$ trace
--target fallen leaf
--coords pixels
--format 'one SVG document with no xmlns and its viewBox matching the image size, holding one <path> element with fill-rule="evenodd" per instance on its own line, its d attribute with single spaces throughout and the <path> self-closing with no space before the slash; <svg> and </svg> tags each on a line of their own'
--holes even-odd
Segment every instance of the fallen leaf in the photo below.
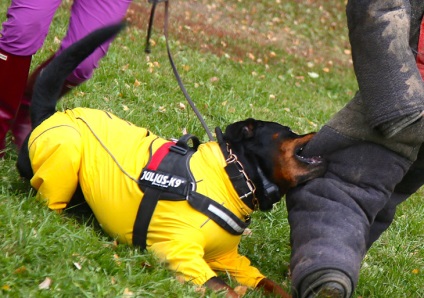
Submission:
<svg viewBox="0 0 424 298">
<path fill-rule="evenodd" d="M 247 228 L 244 230 L 242 235 L 249 236 L 253 235 L 252 234 L 252 230 L 248 228 Z"/>
<path fill-rule="evenodd" d="M 3 285 L 1 288 L 1 289 L 6 291 L 10 291 L 11 289 L 9 285 Z"/>
<path fill-rule="evenodd" d="M 150 268 L 153 266 L 151 264 L 146 261 L 145 261 L 140 265 L 144 268 Z"/>
<path fill-rule="evenodd" d="M 136 87 L 140 86 L 141 83 L 136 79 L 135 78 L 134 87 Z"/>
<path fill-rule="evenodd" d="M 414 274 L 418 274 L 419 273 L 419 269 L 413 269 L 412 272 Z"/>
<path fill-rule="evenodd" d="M 14 273 L 16 274 L 20 274 L 26 272 L 27 270 L 25 266 L 22 266 L 20 267 L 16 269 L 15 269 Z"/>
<path fill-rule="evenodd" d="M 177 275 L 176 278 L 176 280 L 182 284 L 186 283 L 185 282 L 185 280 L 183 276 L 181 275 Z"/>
<path fill-rule="evenodd" d="M 127 288 L 125 288 L 123 295 L 126 296 L 132 296 L 135 294 Z"/>
<path fill-rule="evenodd" d="M 79 270 L 83 269 L 82 268 L 82 266 L 77 262 L 75 262 L 73 263 L 75 267 Z"/>
<path fill-rule="evenodd" d="M 236 286 L 234 289 L 234 291 L 240 296 L 238 297 L 242 297 L 246 294 L 247 290 L 247 286 Z"/>
<path fill-rule="evenodd" d="M 52 280 L 48 277 L 46 277 L 45 280 L 38 285 L 39 289 L 49 289 L 52 283 Z"/>
<path fill-rule="evenodd" d="M 119 256 L 116 254 L 114 254 L 113 257 L 115 261 L 118 265 L 121 265 L 121 263 L 119 259 Z"/>
<path fill-rule="evenodd" d="M 201 286 L 195 288 L 195 292 L 199 294 L 201 296 L 199 297 L 204 297 L 206 293 L 206 288 L 204 287 L 199 287 Z"/>
<path fill-rule="evenodd" d="M 318 78 L 319 76 L 319 74 L 314 72 L 308 72 L 308 76 L 312 78 Z"/>
</svg>

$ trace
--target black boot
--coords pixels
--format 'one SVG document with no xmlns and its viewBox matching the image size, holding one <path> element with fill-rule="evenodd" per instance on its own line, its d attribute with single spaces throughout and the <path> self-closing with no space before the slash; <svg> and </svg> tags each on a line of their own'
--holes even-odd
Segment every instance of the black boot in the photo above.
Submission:
<svg viewBox="0 0 424 298">
<path fill-rule="evenodd" d="M 6 135 L 12 126 L 21 103 L 22 98 L 27 80 L 29 70 L 32 56 L 16 56 L 0 50 L 0 157 L 4 156 L 5 146 L 5 141 Z"/>
</svg>

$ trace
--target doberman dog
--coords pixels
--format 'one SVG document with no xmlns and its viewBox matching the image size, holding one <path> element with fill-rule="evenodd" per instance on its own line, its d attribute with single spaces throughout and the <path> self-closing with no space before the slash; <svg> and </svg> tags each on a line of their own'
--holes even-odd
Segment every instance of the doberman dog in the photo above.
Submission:
<svg viewBox="0 0 424 298">
<path fill-rule="evenodd" d="M 62 210 L 67 206 L 79 185 L 84 197 L 104 231 L 118 241 L 150 250 L 167 263 L 168 267 L 186 280 L 216 290 L 227 290 L 227 297 L 236 297 L 237 293 L 214 272 L 227 272 L 241 284 L 285 297 L 290 297 L 280 286 L 260 273 L 247 258 L 238 254 L 238 244 L 254 210 L 270 210 L 290 188 L 323 174 L 326 169 L 325 163 L 320 157 L 306 158 L 299 156 L 303 146 L 312 138 L 313 134 L 298 136 L 287 127 L 276 123 L 249 119 L 229 125 L 223 134 L 218 128 L 216 132 L 218 142 L 212 141 L 201 144 L 195 136 L 185 134 L 177 141 L 170 141 L 157 136 L 146 128 L 142 128 L 120 119 L 108 112 L 85 108 L 77 108 L 61 112 L 55 111 L 62 85 L 69 73 L 100 44 L 120 31 L 125 24 L 116 24 L 95 31 L 67 49 L 42 70 L 34 87 L 31 113 L 33 129 L 19 153 L 17 166 L 21 176 L 26 177 L 37 191 L 37 195 L 52 210 Z"/>
</svg>

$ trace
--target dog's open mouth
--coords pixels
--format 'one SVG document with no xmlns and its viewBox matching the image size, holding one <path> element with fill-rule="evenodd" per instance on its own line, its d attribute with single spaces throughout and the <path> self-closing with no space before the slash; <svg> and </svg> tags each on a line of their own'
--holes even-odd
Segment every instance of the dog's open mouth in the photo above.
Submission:
<svg viewBox="0 0 424 298">
<path fill-rule="evenodd" d="M 302 155 L 302 153 L 304 148 L 303 146 L 296 149 L 295 157 L 301 162 L 310 165 L 319 165 L 323 163 L 323 158 L 320 156 L 306 157 Z"/>
</svg>

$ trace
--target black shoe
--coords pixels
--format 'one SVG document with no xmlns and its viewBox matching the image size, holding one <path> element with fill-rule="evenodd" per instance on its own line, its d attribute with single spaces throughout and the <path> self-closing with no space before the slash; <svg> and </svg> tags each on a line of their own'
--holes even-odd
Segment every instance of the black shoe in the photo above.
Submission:
<svg viewBox="0 0 424 298">
<path fill-rule="evenodd" d="M 299 291 L 299 298 L 347 298 L 351 297 L 353 290 L 353 286 L 351 281 L 349 277 L 344 273 L 338 270 L 330 269 L 324 269 L 313 273 L 307 276 L 302 282 Z"/>
<path fill-rule="evenodd" d="M 346 296 L 344 287 L 342 287 L 339 283 L 335 282 L 329 282 L 324 284 L 317 289 L 314 289 L 314 291 L 312 291 L 311 295 L 308 296 L 308 298 L 343 298 Z"/>
</svg>

